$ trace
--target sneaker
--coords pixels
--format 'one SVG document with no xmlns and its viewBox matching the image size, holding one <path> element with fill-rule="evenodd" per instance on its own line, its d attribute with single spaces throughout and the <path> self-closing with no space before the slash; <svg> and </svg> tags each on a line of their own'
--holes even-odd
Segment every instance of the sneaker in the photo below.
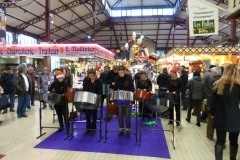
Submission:
<svg viewBox="0 0 240 160">
<path fill-rule="evenodd" d="M 31 106 L 35 106 L 35 104 L 31 104 Z"/>
<path fill-rule="evenodd" d="M 91 130 L 86 130 L 84 133 L 84 135 L 91 133 Z"/>
<path fill-rule="evenodd" d="M 29 117 L 26 115 L 22 115 L 22 117 Z"/>
<path fill-rule="evenodd" d="M 118 135 L 118 136 L 122 136 L 124 133 L 124 129 L 120 129 Z"/>
<path fill-rule="evenodd" d="M 186 118 L 185 119 L 186 121 L 190 123 L 190 119 Z"/>
<path fill-rule="evenodd" d="M 22 116 L 18 116 L 18 118 L 22 118 Z"/>
<path fill-rule="evenodd" d="M 15 112 L 15 110 L 13 109 L 11 109 L 10 112 Z"/>
<path fill-rule="evenodd" d="M 42 109 L 44 109 L 48 106 L 46 105 L 47 104 L 43 105 Z"/>
<path fill-rule="evenodd" d="M 173 121 L 169 121 L 168 124 L 173 124 Z"/>
<path fill-rule="evenodd" d="M 49 105 L 49 107 L 52 111 L 53 109 L 52 105 Z"/>
<path fill-rule="evenodd" d="M 198 125 L 196 126 L 200 127 L 200 122 L 199 122 L 195 124 Z"/>
<path fill-rule="evenodd" d="M 65 129 L 61 127 L 55 132 L 61 132 Z"/>
<path fill-rule="evenodd" d="M 7 112 L 7 111 L 3 111 L 2 114 L 8 113 Z"/>
<path fill-rule="evenodd" d="M 180 126 L 180 123 L 178 122 L 176 122 L 176 126 Z"/>
</svg>

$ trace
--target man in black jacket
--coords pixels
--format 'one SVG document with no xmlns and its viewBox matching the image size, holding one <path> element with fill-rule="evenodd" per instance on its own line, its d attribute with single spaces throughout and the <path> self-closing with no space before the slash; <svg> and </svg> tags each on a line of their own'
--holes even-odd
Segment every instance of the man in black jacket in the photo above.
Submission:
<svg viewBox="0 0 240 160">
<path fill-rule="evenodd" d="M 180 68 L 181 72 L 180 80 L 181 79 L 183 83 L 184 88 L 183 86 L 183 91 L 181 97 L 182 95 L 183 110 L 187 110 L 188 108 L 188 100 L 185 96 L 186 90 L 186 86 L 188 82 L 188 73 L 189 72 L 185 71 L 185 67 L 183 64 Z"/>
<path fill-rule="evenodd" d="M 116 77 L 118 76 L 118 66 L 116 65 L 114 65 L 112 70 L 109 71 L 107 75 L 108 82 L 110 85 L 109 89 L 110 87 L 110 91 L 114 89 L 115 82 L 114 82 Z"/>
<path fill-rule="evenodd" d="M 160 89 L 161 88 L 168 88 L 169 78 L 170 80 L 170 75 L 167 70 L 167 68 L 163 68 L 163 73 L 160 74 L 157 79 L 157 83 L 159 86 L 159 91 Z"/>
<path fill-rule="evenodd" d="M 134 92 L 134 86 L 133 81 L 131 76 L 127 74 L 125 74 L 125 68 L 124 66 L 120 66 L 118 67 L 118 71 L 119 77 L 118 75 L 115 79 L 114 91 L 121 90 Z M 126 128 L 126 136 L 129 137 L 130 137 L 131 121 L 131 113 L 132 107 L 130 104 L 126 106 L 126 120 L 125 124 Z M 118 105 L 118 114 L 119 130 L 119 134 L 117 135 L 122 136 L 124 133 L 124 124 L 123 111 L 123 107 L 122 105 Z"/>
<path fill-rule="evenodd" d="M 12 68 L 10 67 L 6 67 L 6 71 L 2 74 L 0 81 L 0 86 L 2 87 L 4 91 L 4 95 L 9 99 L 10 99 L 11 108 L 10 106 L 10 112 L 15 112 L 14 107 L 15 96 L 14 91 L 13 81 L 14 77 Z M 1 113 L 3 114 L 7 113 L 7 109 L 6 109 Z"/>
</svg>

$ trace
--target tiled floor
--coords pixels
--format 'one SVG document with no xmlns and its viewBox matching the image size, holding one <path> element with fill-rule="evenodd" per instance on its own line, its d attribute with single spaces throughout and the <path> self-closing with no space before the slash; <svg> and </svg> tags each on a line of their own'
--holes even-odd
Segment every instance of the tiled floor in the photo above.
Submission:
<svg viewBox="0 0 240 160">
<path fill-rule="evenodd" d="M 51 150 L 45 149 L 38 149 L 32 148 L 37 144 L 46 138 L 56 130 L 52 129 L 43 129 L 48 133 L 39 139 L 35 139 L 39 134 L 39 106 L 37 105 L 34 107 L 32 107 L 31 111 L 27 112 L 28 118 L 24 118 L 18 119 L 15 113 L 9 112 L 6 114 L 0 114 L 0 120 L 4 121 L 0 126 L 0 154 L 7 155 L 2 159 L 7 160 L 64 160 L 73 160 L 77 159 L 84 160 L 149 160 L 160 160 L 161 158 L 150 157 L 132 156 L 111 154 L 101 153 L 79 152 L 73 151 Z M 174 150 L 171 142 L 171 138 L 172 134 L 169 132 L 165 132 L 166 139 L 168 144 L 169 152 L 170 150 L 171 159 L 176 160 L 214 160 L 214 145 L 215 141 L 208 140 L 205 136 L 206 124 L 202 123 L 200 128 L 195 125 L 195 117 L 192 118 L 190 124 L 185 121 L 186 111 L 182 111 L 182 129 L 179 133 L 177 128 L 175 128 L 176 136 L 175 135 L 176 145 L 176 149 Z M 52 111 L 48 108 L 43 111 L 43 123 L 47 125 L 51 125 L 58 126 L 58 122 L 52 124 Z M 227 147 L 224 151 L 224 160 L 229 159 L 229 144 L 227 139 Z M 164 129 L 168 129 L 172 126 L 167 124 L 168 120 L 161 119 Z"/>
</svg>

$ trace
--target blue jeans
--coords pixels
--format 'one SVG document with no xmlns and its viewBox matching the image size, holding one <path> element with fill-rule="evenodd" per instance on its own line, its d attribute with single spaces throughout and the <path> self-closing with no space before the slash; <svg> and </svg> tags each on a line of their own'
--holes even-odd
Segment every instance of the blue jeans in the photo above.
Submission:
<svg viewBox="0 0 240 160">
<path fill-rule="evenodd" d="M 124 110 L 124 106 L 123 105 L 119 105 L 118 108 L 118 116 L 119 128 L 124 128 L 124 112 L 123 114 Z M 127 129 L 130 129 L 131 127 L 131 113 L 132 107 L 131 105 L 127 105 L 126 108 L 126 120 L 125 125 Z"/>
<path fill-rule="evenodd" d="M 29 98 L 31 97 L 31 101 L 29 99 L 29 102 L 27 108 L 30 109 L 32 104 L 33 106 L 34 104 L 34 100 L 35 92 L 35 88 L 33 87 L 32 89 L 32 93 Z M 31 102 L 31 104 L 29 103 Z"/>
<path fill-rule="evenodd" d="M 24 96 L 18 96 L 18 100 L 17 113 L 18 116 L 26 115 L 26 109 L 28 105 L 30 100 L 29 97 L 28 92 L 26 92 Z"/>
<path fill-rule="evenodd" d="M 11 110 L 15 109 L 14 108 L 15 94 L 13 93 L 9 94 L 4 95 L 9 99 L 10 99 L 10 105 L 11 103 L 10 110 Z M 5 112 L 7 112 L 7 109 L 4 109 Z"/>
</svg>

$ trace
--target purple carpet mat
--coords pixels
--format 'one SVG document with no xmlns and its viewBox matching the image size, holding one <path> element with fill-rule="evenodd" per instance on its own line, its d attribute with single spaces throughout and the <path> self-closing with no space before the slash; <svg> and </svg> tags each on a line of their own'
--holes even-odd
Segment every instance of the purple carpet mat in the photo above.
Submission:
<svg viewBox="0 0 240 160">
<path fill-rule="evenodd" d="M 95 152 L 104 153 L 121 154 L 128 155 L 145 156 L 163 158 L 170 158 L 170 154 L 168 148 L 165 137 L 164 132 L 158 131 L 151 131 L 143 130 L 142 135 L 142 139 L 141 146 L 136 145 L 136 139 L 135 134 L 131 134 L 131 138 L 128 138 L 124 135 L 120 137 L 118 136 L 118 132 L 108 132 L 108 138 L 105 144 L 104 142 L 104 138 L 98 143 L 100 137 L 98 132 L 94 135 L 89 134 L 84 136 L 84 130 L 78 130 L 78 138 L 74 138 L 70 140 L 65 140 L 66 134 L 64 131 L 59 133 L 54 133 L 34 147 L 35 148 L 51 149 L 64 150 L 78 151 Z M 118 130 L 118 120 L 115 116 L 108 124 L 108 130 Z M 158 120 L 157 125 L 153 127 L 143 126 L 144 128 L 157 129 L 162 129 L 162 123 Z M 131 129 L 134 133 L 136 130 L 136 118 L 132 116 L 132 125 Z M 76 124 L 77 128 L 85 128 L 85 123 L 77 122 Z M 102 125 L 103 127 L 102 133 L 104 137 L 105 122 L 103 121 Z M 99 129 L 100 124 L 101 123 L 97 122 L 97 128 Z M 138 131 L 140 131 L 140 122 L 138 126 Z M 82 116 L 83 120 L 86 116 Z M 43 129 L 43 131 L 47 131 L 47 129 Z M 138 133 L 138 140 L 139 138 L 139 132 Z M 137 121 L 140 121 L 139 117 Z M 171 134 L 168 131 L 167 134 Z M 57 121 L 54 123 L 58 123 Z"/>
</svg>

